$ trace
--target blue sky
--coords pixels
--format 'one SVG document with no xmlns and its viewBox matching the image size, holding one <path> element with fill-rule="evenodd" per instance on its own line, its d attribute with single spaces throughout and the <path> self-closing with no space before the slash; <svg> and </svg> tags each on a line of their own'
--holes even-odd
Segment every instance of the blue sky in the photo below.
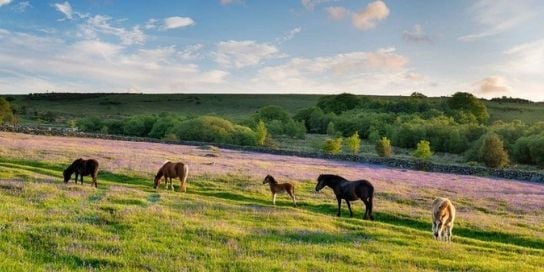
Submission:
<svg viewBox="0 0 544 272">
<path fill-rule="evenodd" d="M 404 95 L 417 91 L 434 96 L 450 95 L 457 91 L 469 91 L 481 97 L 512 96 L 541 101 L 544 95 L 544 1 L 534 0 L 414 1 L 312 0 L 271 1 L 243 0 L 128 1 L 108 0 L 51 1 L 45 0 L 0 0 L 0 93 L 21 93 L 50 91 L 95 92 L 197 93 L 202 92 L 245 93 L 333 93 L 348 92 L 361 94 Z"/>
</svg>

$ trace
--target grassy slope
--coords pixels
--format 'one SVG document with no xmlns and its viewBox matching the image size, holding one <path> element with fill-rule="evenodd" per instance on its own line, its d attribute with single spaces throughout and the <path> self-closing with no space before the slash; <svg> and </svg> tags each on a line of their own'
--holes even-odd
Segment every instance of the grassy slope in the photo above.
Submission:
<svg viewBox="0 0 544 272">
<path fill-rule="evenodd" d="M 259 108 L 266 105 L 278 105 L 286 108 L 289 112 L 294 113 L 303 108 L 314 106 L 320 97 L 319 95 L 237 95 L 215 94 L 178 94 L 156 95 L 147 94 L 141 95 L 105 95 L 100 97 L 70 101 L 27 100 L 22 96 L 11 96 L 17 99 L 12 103 L 19 106 L 25 105 L 29 113 L 50 111 L 61 114 L 63 120 L 97 115 L 108 118 L 115 118 L 124 117 L 136 114 L 170 112 L 185 115 L 217 114 L 237 120 L 246 118 Z M 485 103 L 489 109 L 492 122 L 498 120 L 510 121 L 518 119 L 528 123 L 543 121 L 544 111 L 544 104 L 517 104 L 509 103 L 501 104 L 489 101 Z M 396 99 L 406 99 L 406 97 L 374 97 L 385 100 Z M 432 101 L 439 101 L 443 98 L 432 98 Z M 23 120 L 24 123 L 30 120 Z"/>
<path fill-rule="evenodd" d="M 279 197 L 278 207 L 272 207 L 266 187 L 258 182 L 240 179 L 234 176 L 216 177 L 196 177 L 191 179 L 188 194 L 151 190 L 149 177 L 124 176 L 101 172 L 99 189 L 95 189 L 88 185 L 60 184 L 60 165 L 37 162 L 5 160 L 0 160 L 0 270 L 36 271 L 41 270 L 101 270 L 150 271 L 178 270 L 183 267 L 189 270 L 249 270 L 253 271 L 290 270 L 333 271 L 387 270 L 418 271 L 424 270 L 535 271 L 544 266 L 544 237 L 516 234 L 507 229 L 503 232 L 474 230 L 459 222 L 454 230 L 454 244 L 447 244 L 431 240 L 429 218 L 405 217 L 377 210 L 375 223 L 361 220 L 361 203 L 355 204 L 355 218 L 335 218 L 330 192 L 317 195 L 311 193 L 314 183 L 298 183 L 296 193 L 301 201 L 299 208 L 293 208 L 285 196 Z M 415 202 L 409 199 L 399 199 L 399 204 L 416 208 Z M 377 207 L 394 205 L 381 196 Z M 524 233 L 532 233 L 530 225 L 516 227 Z M 502 214 L 506 217 L 516 217 L 516 214 Z"/>
</svg>

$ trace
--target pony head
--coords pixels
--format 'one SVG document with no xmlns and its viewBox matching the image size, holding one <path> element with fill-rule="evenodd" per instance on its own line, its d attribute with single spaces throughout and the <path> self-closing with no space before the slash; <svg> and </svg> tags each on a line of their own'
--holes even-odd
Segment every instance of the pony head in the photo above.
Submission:
<svg viewBox="0 0 544 272">
<path fill-rule="evenodd" d="M 433 225 L 433 235 L 435 239 L 437 239 L 441 237 L 442 231 L 442 221 L 440 220 L 436 220 Z"/>
<path fill-rule="evenodd" d="M 268 175 L 264 178 L 263 183 L 264 184 L 272 182 L 273 178 L 271 175 Z"/>
<path fill-rule="evenodd" d="M 70 180 L 71 176 L 70 170 L 69 172 L 67 168 L 66 170 L 63 171 L 64 183 L 66 183 Z"/>
<path fill-rule="evenodd" d="M 315 191 L 318 192 L 325 187 L 326 183 L 326 179 L 324 175 L 320 175 L 317 179 L 317 182 L 316 186 Z"/>
<path fill-rule="evenodd" d="M 154 184 L 153 188 L 155 189 L 159 186 L 161 177 L 162 176 L 158 174 L 158 175 L 155 176 L 154 180 Z"/>
</svg>

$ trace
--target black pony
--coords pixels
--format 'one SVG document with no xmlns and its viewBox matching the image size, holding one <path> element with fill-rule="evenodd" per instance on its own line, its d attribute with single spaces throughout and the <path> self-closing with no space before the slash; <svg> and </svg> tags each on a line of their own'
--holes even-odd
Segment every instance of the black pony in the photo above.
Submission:
<svg viewBox="0 0 544 272">
<path fill-rule="evenodd" d="M 79 158 L 72 163 L 63 173 L 64 178 L 64 182 L 67 183 L 70 179 L 72 174 L 75 173 L 75 181 L 77 185 L 78 176 L 80 176 L 80 181 L 83 185 L 83 176 L 88 176 L 89 174 L 92 178 L 94 187 L 97 187 L 97 183 L 96 179 L 99 165 L 97 161 L 93 159 L 85 160 Z"/>
<path fill-rule="evenodd" d="M 316 192 L 319 191 L 326 186 L 330 187 L 334 192 L 336 196 L 338 204 L 338 209 L 337 216 L 341 216 L 341 203 L 342 199 L 345 199 L 350 212 L 350 217 L 352 217 L 353 213 L 351 209 L 350 201 L 354 201 L 361 199 L 365 205 L 365 211 L 363 219 L 367 219 L 374 220 L 372 213 L 373 201 L 374 187 L 369 181 L 365 180 L 349 181 L 340 176 L 327 174 L 322 174 L 317 178 Z"/>
</svg>

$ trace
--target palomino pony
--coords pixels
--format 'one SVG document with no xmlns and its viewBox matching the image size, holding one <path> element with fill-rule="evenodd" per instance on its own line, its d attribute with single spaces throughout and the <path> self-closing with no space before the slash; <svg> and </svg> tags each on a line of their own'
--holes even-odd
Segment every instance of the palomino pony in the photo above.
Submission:
<svg viewBox="0 0 544 272">
<path fill-rule="evenodd" d="M 374 188 L 370 182 L 366 180 L 349 181 L 340 176 L 327 174 L 322 174 L 317 178 L 316 193 L 326 186 L 330 187 L 335 193 L 338 205 L 337 217 L 341 215 L 341 202 L 343 198 L 346 202 L 350 212 L 350 217 L 353 217 L 350 201 L 355 201 L 361 199 L 365 205 L 365 211 L 363 219 L 367 219 L 374 220 L 372 213 Z"/>
<path fill-rule="evenodd" d="M 99 164 L 97 160 L 92 159 L 86 160 L 79 158 L 72 163 L 68 168 L 64 170 L 63 174 L 64 178 L 64 182 L 67 183 L 70 179 L 72 174 L 75 173 L 75 181 L 77 185 L 78 176 L 80 176 L 80 181 L 83 185 L 83 176 L 91 175 L 94 187 L 97 187 L 97 176 L 98 168 Z"/>
<path fill-rule="evenodd" d="M 438 198 L 433 201 L 432 206 L 432 230 L 434 239 L 446 241 L 451 242 L 453 225 L 455 218 L 456 212 L 455 208 L 449 199 L 445 198 Z"/>
<path fill-rule="evenodd" d="M 179 162 L 175 163 L 168 161 L 166 161 L 156 174 L 154 181 L 154 188 L 156 189 L 160 184 L 160 179 L 164 176 L 167 190 L 170 186 L 173 191 L 174 187 L 172 183 L 172 178 L 180 178 L 180 191 L 186 192 L 186 184 L 188 173 L 188 167 L 186 164 Z M 169 183 L 168 181 L 169 178 Z"/>
<path fill-rule="evenodd" d="M 273 197 L 273 205 L 275 205 L 276 199 L 276 194 L 278 193 L 287 192 L 291 198 L 293 202 L 294 206 L 296 206 L 296 201 L 294 193 L 294 185 L 290 183 L 278 183 L 271 175 L 267 175 L 263 181 L 263 185 L 264 184 L 268 183 Z"/>
</svg>

